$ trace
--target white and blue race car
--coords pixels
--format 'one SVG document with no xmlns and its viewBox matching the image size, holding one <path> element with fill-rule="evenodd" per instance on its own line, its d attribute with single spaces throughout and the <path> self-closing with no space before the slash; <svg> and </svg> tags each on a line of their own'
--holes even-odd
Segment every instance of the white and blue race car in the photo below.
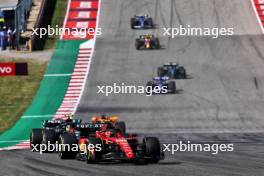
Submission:
<svg viewBox="0 0 264 176">
<path fill-rule="evenodd" d="M 147 15 L 136 15 L 132 18 L 131 19 L 131 28 L 134 29 L 150 29 L 154 28 L 154 26 L 152 18 Z"/>
</svg>

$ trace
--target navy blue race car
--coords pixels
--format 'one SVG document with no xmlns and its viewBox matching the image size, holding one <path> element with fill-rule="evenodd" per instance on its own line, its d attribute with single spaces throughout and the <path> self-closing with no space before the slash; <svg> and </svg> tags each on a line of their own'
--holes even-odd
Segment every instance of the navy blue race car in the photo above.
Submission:
<svg viewBox="0 0 264 176">
<path fill-rule="evenodd" d="M 186 79 L 187 77 L 186 71 L 184 67 L 179 65 L 180 64 L 169 62 L 171 63 L 167 63 L 162 66 L 158 67 L 157 74 L 160 77 L 169 77 L 171 79 Z"/>
<path fill-rule="evenodd" d="M 152 18 L 147 15 L 136 15 L 132 18 L 131 19 L 131 28 L 134 29 L 150 29 L 154 28 L 154 26 Z"/>
<path fill-rule="evenodd" d="M 176 93 L 176 82 L 171 80 L 170 81 L 168 77 L 154 77 L 152 81 L 147 82 L 146 86 L 147 88 L 147 94 L 161 94 Z"/>
</svg>

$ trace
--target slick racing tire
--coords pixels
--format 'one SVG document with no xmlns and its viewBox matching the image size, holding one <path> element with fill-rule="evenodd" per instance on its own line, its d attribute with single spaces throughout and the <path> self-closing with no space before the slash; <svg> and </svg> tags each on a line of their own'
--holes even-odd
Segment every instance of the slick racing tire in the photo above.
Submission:
<svg viewBox="0 0 264 176">
<path fill-rule="evenodd" d="M 124 135 L 126 132 L 126 125 L 124 121 L 118 121 L 120 122 L 116 122 L 115 127 L 117 129 L 119 129 Z"/>
<path fill-rule="evenodd" d="M 58 153 L 59 153 L 59 157 L 62 159 L 75 159 L 78 152 L 79 151 L 74 150 L 73 152 L 73 147 L 77 146 L 78 142 L 77 139 L 76 139 L 74 134 L 66 133 L 64 133 L 59 136 L 59 145 L 61 145 L 62 146 Z M 66 148 L 66 144 L 68 148 L 69 146 L 70 148 L 71 149 L 67 148 Z M 65 146 L 65 149 L 64 147 Z"/>
<path fill-rule="evenodd" d="M 34 148 L 39 149 L 40 145 L 42 142 L 43 136 L 42 138 L 42 133 L 43 129 L 32 129 L 32 131 L 30 135 L 30 148 L 33 152 L 32 148 L 33 150 L 33 146 L 37 146 Z"/>
<path fill-rule="evenodd" d="M 45 145 L 46 145 L 47 148 L 48 146 L 48 144 L 55 144 L 56 142 L 56 138 L 55 131 L 53 130 L 45 130 L 45 129 L 41 132 L 43 133 L 42 137 L 43 136 L 42 140 L 42 144 Z M 54 152 L 52 151 L 48 151 L 46 147 L 46 150 L 42 150 L 45 152 Z"/>
<path fill-rule="evenodd" d="M 147 25 L 151 26 L 152 29 L 154 27 L 152 18 L 149 18 L 147 21 Z"/>
<path fill-rule="evenodd" d="M 134 18 L 131 18 L 130 22 L 131 28 L 131 29 L 135 29 L 134 26 L 135 26 L 135 22 Z"/>
<path fill-rule="evenodd" d="M 169 83 L 168 81 L 168 92 L 171 93 L 176 93 L 176 83 L 174 81 L 170 81 Z"/>
<path fill-rule="evenodd" d="M 136 49 L 139 50 L 140 50 L 141 46 L 141 41 L 138 39 L 136 39 L 135 44 Z"/>
<path fill-rule="evenodd" d="M 158 67 L 157 74 L 158 77 L 163 77 L 165 75 L 165 71 L 164 71 L 163 67 Z"/>
<path fill-rule="evenodd" d="M 186 71 L 183 67 L 179 67 L 177 72 L 175 76 L 177 78 L 181 79 L 185 79 L 186 77 Z"/>
<path fill-rule="evenodd" d="M 101 158 L 102 148 L 102 143 L 100 139 L 94 138 L 89 138 L 88 141 L 87 146 L 86 159 L 87 164 L 99 163 L 97 162 L 99 162 Z M 97 145 L 101 145 L 101 150 L 99 151 L 98 152 L 96 147 Z M 91 145 L 91 143 L 94 147 L 93 151 L 88 145 Z"/>
<path fill-rule="evenodd" d="M 160 49 L 160 43 L 158 38 L 155 38 L 154 43 L 155 49 Z"/>
<path fill-rule="evenodd" d="M 148 162 L 149 163 L 158 163 L 160 161 L 161 149 L 160 143 L 158 139 L 159 138 L 153 137 L 145 137 L 143 140 L 143 147 L 145 156 L 146 156 L 149 158 L 145 160 Z"/>
</svg>

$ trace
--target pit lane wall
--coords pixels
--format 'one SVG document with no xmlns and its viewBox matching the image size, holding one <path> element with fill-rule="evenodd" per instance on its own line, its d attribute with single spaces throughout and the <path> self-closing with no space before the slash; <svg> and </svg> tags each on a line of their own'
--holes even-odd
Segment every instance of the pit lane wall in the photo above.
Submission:
<svg viewBox="0 0 264 176">
<path fill-rule="evenodd" d="M 258 22 L 262 31 L 263 34 L 264 32 L 264 0 L 251 0 L 252 5 L 254 10 L 257 17 Z"/>
<path fill-rule="evenodd" d="M 85 83 L 89 76 L 89 71 L 96 38 L 96 36 L 88 34 L 85 37 L 74 34 L 75 35 L 65 35 L 61 36 L 61 40 L 57 42 L 57 46 L 50 62 L 47 70 L 41 82 L 40 87 L 31 105 L 16 124 L 10 129 L 1 135 L 0 136 L 0 150 L 24 149 L 29 148 L 29 136 L 32 128 L 40 128 L 44 119 L 63 118 L 65 113 L 75 113 L 84 89 Z M 92 28 L 96 29 L 98 22 L 97 17 L 99 14 L 99 10 L 100 0 L 69 0 L 67 12 L 64 23 L 64 28 Z"/>
</svg>

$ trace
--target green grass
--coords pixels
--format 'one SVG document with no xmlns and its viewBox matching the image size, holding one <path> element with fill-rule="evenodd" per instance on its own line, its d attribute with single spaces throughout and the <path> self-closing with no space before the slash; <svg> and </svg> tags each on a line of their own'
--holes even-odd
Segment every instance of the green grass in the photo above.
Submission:
<svg viewBox="0 0 264 176">
<path fill-rule="evenodd" d="M 67 8 L 67 1 L 63 0 L 57 0 L 51 23 L 50 27 L 55 28 L 57 24 L 59 28 L 63 27 L 63 24 Z M 44 48 L 45 49 L 51 49 L 55 47 L 56 41 L 59 37 L 60 36 L 49 36 L 46 41 Z"/>
<path fill-rule="evenodd" d="M 32 59 L 0 59 L 0 62 L 27 62 L 28 64 L 29 76 L 4 76 L 0 77 L 0 133 L 1 133 L 11 127 L 20 117 L 26 109 L 31 103 L 38 89 L 40 82 L 45 71 L 48 63 L 48 61 Z"/>
</svg>

